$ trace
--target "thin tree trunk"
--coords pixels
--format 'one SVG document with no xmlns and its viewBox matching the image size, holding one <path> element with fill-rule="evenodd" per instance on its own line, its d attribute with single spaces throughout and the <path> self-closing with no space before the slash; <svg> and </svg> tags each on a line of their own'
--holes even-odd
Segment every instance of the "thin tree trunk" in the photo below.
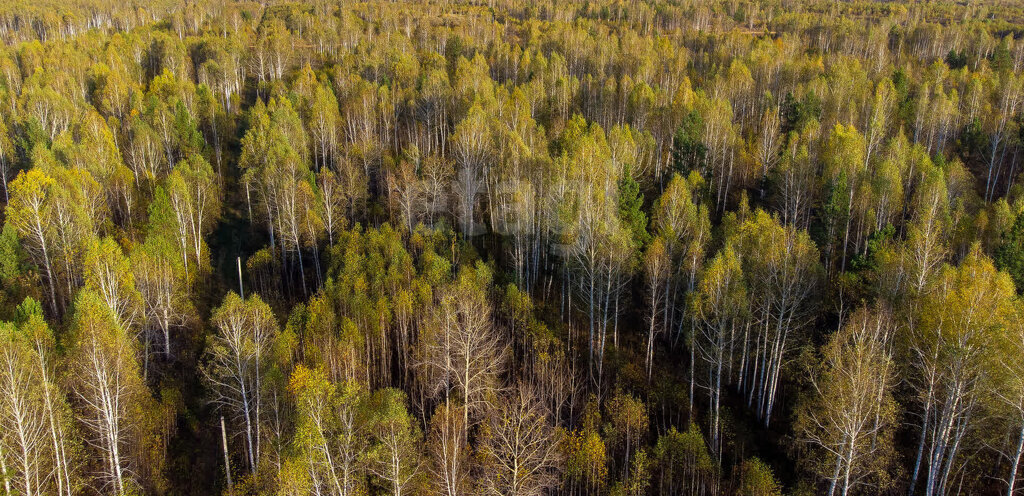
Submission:
<svg viewBox="0 0 1024 496">
<path fill-rule="evenodd" d="M 4 482 L 5 496 L 10 496 L 11 494 L 10 480 L 7 475 L 8 471 L 2 445 L 0 445 L 0 470 L 3 470 L 0 473 L 0 477 L 3 477 Z"/>
<path fill-rule="evenodd" d="M 1017 445 L 1014 457 L 1011 464 L 1011 469 L 1008 480 L 1007 496 L 1013 496 L 1017 477 L 1017 473 L 1021 458 L 1024 451 L 1024 425 L 1022 425 L 1019 433 Z"/>
<path fill-rule="evenodd" d="M 847 452 L 847 456 L 845 462 L 843 487 L 841 494 L 843 496 L 847 496 L 850 488 L 850 479 L 853 461 L 854 460 L 855 450 L 856 436 L 850 435 L 849 448 Z"/>
<path fill-rule="evenodd" d="M 836 488 L 841 471 L 842 463 L 841 457 L 837 453 L 836 458 L 836 462 L 832 477 L 830 479 L 829 489 L 828 492 L 828 496 L 833 496 Z"/>
<path fill-rule="evenodd" d="M 228 450 L 227 437 L 224 417 L 220 415 L 220 422 L 222 437 L 222 444 L 225 466 L 225 472 L 228 491 L 228 495 L 233 494 L 233 488 L 231 474 L 229 453 Z"/>
</svg>

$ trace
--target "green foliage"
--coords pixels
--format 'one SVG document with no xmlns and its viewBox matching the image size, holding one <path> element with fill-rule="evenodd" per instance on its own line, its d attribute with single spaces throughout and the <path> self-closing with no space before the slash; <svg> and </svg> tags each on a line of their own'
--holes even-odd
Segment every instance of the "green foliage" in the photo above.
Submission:
<svg viewBox="0 0 1024 496">
<path fill-rule="evenodd" d="M 23 258 L 22 250 L 18 241 L 17 233 L 12 225 L 5 223 L 0 234 L 0 279 L 9 283 L 22 272 Z"/>
<path fill-rule="evenodd" d="M 422 434 L 416 421 L 406 410 L 406 394 L 399 389 L 386 388 L 374 392 L 369 401 L 370 414 L 368 424 L 373 441 L 365 456 L 369 469 L 377 478 L 378 485 L 396 495 L 411 491 L 419 482 L 422 459 L 420 448 Z"/>
<path fill-rule="evenodd" d="M 821 493 L 837 465 L 848 470 L 854 492 L 1008 492 L 1022 420 L 1017 288 L 1024 286 L 1024 215 L 1018 215 L 1022 139 L 1019 6 L 938 0 L 928 3 L 806 0 L 796 10 L 784 2 L 447 2 L 290 2 L 286 3 L 74 0 L 0 2 L 0 202 L 0 316 L 14 321 L 0 325 L 0 470 L 8 493 L 237 494 L 509 493 L 514 494 L 779 494 L 780 482 L 749 453 L 783 453 L 771 461 L 788 488 Z M 889 378 L 900 387 L 873 393 L 875 436 L 849 443 L 872 461 L 835 458 L 845 426 L 816 415 L 858 413 L 857 390 Z M 526 471 L 512 439 L 524 430 L 558 448 Z M 897 322 L 892 339 L 858 340 L 855 328 L 888 328 Z M 226 459 L 211 438 L 225 415 Z M 865 301 L 890 320 L 869 322 L 858 308 Z M 40 427 L 19 438 L 19 411 Z M 95 400 L 124 393 L 114 412 Z M 893 437 L 892 419 L 906 422 Z"/>
<path fill-rule="evenodd" d="M 563 448 L 566 458 L 566 477 L 570 480 L 574 481 L 589 491 L 598 491 L 607 484 L 608 470 L 606 463 L 606 447 L 600 436 L 595 431 L 572 431 L 565 439 Z"/>
<path fill-rule="evenodd" d="M 989 57 L 989 65 L 993 71 L 999 73 L 1012 70 L 1014 66 L 1013 56 L 1010 51 L 1007 40 L 1003 39 L 996 46 Z"/>
<path fill-rule="evenodd" d="M 647 230 L 648 218 L 643 208 L 644 202 L 644 197 L 640 190 L 640 185 L 635 181 L 628 166 L 618 184 L 619 216 L 631 233 L 631 237 L 639 247 L 645 246 L 651 237 Z"/>
<path fill-rule="evenodd" d="M 781 105 L 783 122 L 782 127 L 783 132 L 786 133 L 803 128 L 808 122 L 820 120 L 822 111 L 822 105 L 821 101 L 814 91 L 810 91 L 805 94 L 802 99 L 798 100 L 791 92 L 787 93 Z"/>
<path fill-rule="evenodd" d="M 956 51 L 955 49 L 951 49 L 946 55 L 944 59 L 945 63 L 952 69 L 960 69 L 967 65 L 967 56 L 965 50 Z"/>
<path fill-rule="evenodd" d="M 782 496 L 781 486 L 775 477 L 770 467 L 756 457 L 744 461 L 740 469 L 740 473 L 739 488 L 737 494 L 743 496 Z"/>
<path fill-rule="evenodd" d="M 964 160 L 970 162 L 975 162 L 983 160 L 988 142 L 988 138 L 983 129 L 980 119 L 974 118 L 966 124 L 959 139 L 958 148 Z"/>
<path fill-rule="evenodd" d="M 659 437 L 652 453 L 658 473 L 658 484 L 662 491 L 671 494 L 685 491 L 696 492 L 704 491 L 713 492 L 717 482 L 718 470 L 708 450 L 704 438 L 696 424 L 691 423 L 686 432 L 680 432 L 673 426 L 665 434 Z"/>
<path fill-rule="evenodd" d="M 1000 245 L 995 249 L 994 262 L 999 269 L 1005 271 L 1011 276 L 1018 291 L 1024 290 L 1024 215 L 1018 215 L 1008 231 L 1004 232 L 1001 237 Z"/>
<path fill-rule="evenodd" d="M 671 153 L 673 169 L 684 176 L 692 171 L 703 171 L 708 150 L 703 141 L 703 132 L 704 122 L 700 113 L 696 110 L 690 110 L 684 117 L 681 125 L 677 128 L 673 137 Z"/>
<path fill-rule="evenodd" d="M 877 255 L 887 244 L 891 243 L 896 236 L 895 226 L 891 224 L 887 224 L 883 229 L 875 232 L 868 238 L 866 253 L 862 255 L 858 254 L 851 258 L 850 265 L 850 269 L 854 271 L 873 271 L 878 269 L 878 264 Z"/>
</svg>

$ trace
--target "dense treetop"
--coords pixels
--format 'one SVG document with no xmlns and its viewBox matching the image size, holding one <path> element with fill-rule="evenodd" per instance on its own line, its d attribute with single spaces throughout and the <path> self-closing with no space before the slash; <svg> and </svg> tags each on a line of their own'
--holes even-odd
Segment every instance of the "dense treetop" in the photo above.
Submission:
<svg viewBox="0 0 1024 496">
<path fill-rule="evenodd" d="M 1018 179 L 1024 168 L 1024 4 L 1000 2 L 664 1 L 310 2 L 17 0 L 0 3 L 0 485 L 3 495 L 147 494 L 542 495 L 1020 494 L 1024 430 L 1024 192 Z"/>
</svg>

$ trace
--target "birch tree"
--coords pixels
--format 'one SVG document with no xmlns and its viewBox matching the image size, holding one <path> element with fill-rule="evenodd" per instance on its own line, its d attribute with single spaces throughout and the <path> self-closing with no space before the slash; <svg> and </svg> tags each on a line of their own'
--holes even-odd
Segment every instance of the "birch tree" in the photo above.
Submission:
<svg viewBox="0 0 1024 496">
<path fill-rule="evenodd" d="M 470 427 L 477 421 L 499 386 L 498 375 L 503 369 L 507 353 L 506 344 L 494 327 L 493 310 L 486 294 L 491 275 L 482 265 L 475 270 L 467 269 L 460 274 L 458 281 L 441 296 L 439 321 L 440 333 L 431 347 L 431 367 L 437 370 L 435 392 L 442 394 L 446 405 L 452 399 L 460 403 L 463 416 L 462 424 L 466 436 Z"/>
<path fill-rule="evenodd" d="M 822 273 L 817 249 L 807 233 L 790 226 L 784 226 L 760 209 L 740 227 L 736 242 L 742 255 L 743 269 L 750 295 L 749 310 L 755 326 L 745 326 L 743 331 L 739 382 L 747 393 L 747 403 L 767 426 L 770 422 L 782 368 L 790 351 L 817 315 L 814 298 Z"/>
<path fill-rule="evenodd" d="M 847 323 L 833 335 L 823 349 L 821 362 L 811 374 L 812 396 L 798 407 L 796 430 L 801 439 L 812 447 L 807 457 L 812 467 L 827 484 L 829 496 L 860 491 L 882 491 L 892 482 L 888 477 L 887 465 L 891 463 L 894 452 L 892 437 L 896 421 L 897 409 L 893 396 L 896 374 L 892 348 L 894 325 L 889 311 L 863 308 L 853 313 Z"/>
<path fill-rule="evenodd" d="M 702 386 L 708 391 L 710 445 L 712 452 L 720 458 L 722 453 L 721 434 L 721 394 L 728 381 L 728 370 L 731 366 L 731 351 L 739 329 L 743 324 L 747 294 L 740 262 L 732 246 L 728 245 L 709 263 L 702 276 L 692 300 L 692 308 L 699 325 L 698 333 L 694 337 L 694 348 L 703 362 L 705 375 Z"/>
<path fill-rule="evenodd" d="M 919 441 L 911 479 L 912 488 L 922 478 L 925 496 L 945 494 L 960 465 L 958 459 L 968 437 L 976 427 L 979 402 L 979 395 L 983 394 L 984 356 L 989 353 L 995 333 L 1000 331 L 1014 292 L 1009 276 L 997 271 L 976 245 L 958 267 L 943 267 L 933 290 L 925 296 L 919 310 L 918 324 L 909 330 L 905 360 L 910 365 L 917 406 Z"/>
<path fill-rule="evenodd" d="M 667 323 L 663 318 L 660 326 L 658 323 L 665 300 L 669 297 L 666 293 L 668 288 L 666 281 L 670 272 L 669 261 L 664 244 L 660 237 L 655 239 L 648 248 L 644 261 L 645 286 L 647 294 L 647 313 L 646 317 L 648 330 L 647 334 L 645 360 L 648 379 L 651 377 L 654 351 L 654 343 L 656 332 L 664 332 L 664 327 Z"/>
<path fill-rule="evenodd" d="M 69 496 L 81 485 L 80 473 L 76 468 L 79 464 L 80 444 L 65 394 L 57 380 L 55 340 L 52 331 L 44 319 L 41 304 L 28 297 L 16 310 L 16 327 L 8 340 L 2 340 L 11 348 L 3 348 L 6 371 L 11 374 L 6 384 L 13 386 L 11 379 L 16 377 L 29 378 L 33 381 L 26 391 L 19 391 L 15 394 L 27 394 L 30 398 L 38 394 L 46 424 L 46 446 L 40 448 L 45 458 L 40 464 L 52 471 L 45 479 L 38 479 L 35 485 L 37 491 Z M 16 393 L 13 388 L 7 393 Z M 9 454 L 12 449 L 4 449 Z"/>
<path fill-rule="evenodd" d="M 554 487 L 562 465 L 562 458 L 558 448 L 560 441 L 559 434 L 549 422 L 548 414 L 540 401 L 528 386 L 518 384 L 504 397 L 502 403 L 505 407 L 492 415 L 490 429 L 483 450 L 490 464 L 490 469 L 485 479 L 486 494 L 516 496 L 539 496 Z"/>
<path fill-rule="evenodd" d="M 88 290 L 84 290 L 76 297 L 71 352 L 72 381 L 79 421 L 87 431 L 86 442 L 93 449 L 100 461 L 94 489 L 105 494 L 121 494 L 138 488 L 141 484 L 138 468 L 134 462 L 142 431 L 143 422 L 140 409 L 149 398 L 140 374 L 132 339 L 100 296 Z"/>
<path fill-rule="evenodd" d="M 55 182 L 53 178 L 39 169 L 34 168 L 20 174 L 11 184 L 11 200 L 4 211 L 8 221 L 16 228 L 26 250 L 44 271 L 49 291 L 51 311 L 56 314 L 63 309 L 58 305 L 56 271 L 52 260 L 55 243 L 53 229 L 53 215 L 50 202 L 54 194 Z"/>
<path fill-rule="evenodd" d="M 441 403 L 435 409 L 430 420 L 430 429 L 427 439 L 427 444 L 431 457 L 429 469 L 433 481 L 432 485 L 438 493 L 447 496 L 454 496 L 471 493 L 475 487 L 471 472 L 473 467 L 472 448 L 466 436 L 467 431 L 464 425 L 463 407 L 450 403 Z"/>
<path fill-rule="evenodd" d="M 413 493 L 418 483 L 423 463 L 422 454 L 419 450 L 422 435 L 415 421 L 406 411 L 406 396 L 401 390 L 387 388 L 375 392 L 370 401 L 371 415 L 370 420 L 372 444 L 365 454 L 370 472 L 380 479 L 393 496 Z"/>
<path fill-rule="evenodd" d="M 172 332 L 181 328 L 188 321 L 192 307 L 188 298 L 190 282 L 183 267 L 185 260 L 181 253 L 177 216 L 174 214 L 170 199 L 161 187 L 157 187 L 154 198 L 149 207 L 149 223 L 145 240 L 133 249 L 130 255 L 131 270 L 142 301 L 143 330 L 142 334 L 147 368 L 150 351 L 155 342 L 162 342 L 164 355 L 169 360 L 172 356 Z"/>
<path fill-rule="evenodd" d="M 266 387 L 264 377 L 271 365 L 270 357 L 271 345 L 278 332 L 278 324 L 269 306 L 256 294 L 244 300 L 235 293 L 230 291 L 219 307 L 214 310 L 211 320 L 216 328 L 216 334 L 210 339 L 203 375 L 213 393 L 213 402 L 227 412 L 235 421 L 236 429 L 243 439 L 245 458 L 250 472 L 255 473 L 261 460 L 261 448 L 263 417 L 267 412 L 263 395 Z"/>
<path fill-rule="evenodd" d="M 1021 460 L 1024 455 L 1024 370 L 1020 358 L 1024 352 L 1024 306 L 1019 298 L 1013 302 L 1007 317 L 1005 332 L 996 334 L 992 353 L 988 356 L 986 362 L 991 369 L 988 373 L 989 380 L 987 384 L 995 405 L 994 409 L 997 416 L 1005 419 L 1009 432 L 1006 433 L 1010 442 L 1003 447 L 996 448 L 1000 456 L 1006 459 L 1008 468 L 1006 475 L 998 477 L 1006 483 L 1006 496 L 1015 495 L 1019 484 Z"/>
<path fill-rule="evenodd" d="M 110 238 L 92 240 L 87 247 L 84 258 L 85 274 L 85 287 L 99 295 L 112 312 L 119 326 L 130 332 L 135 330 L 141 314 L 142 298 L 136 287 L 134 275 L 130 267 L 129 261 L 115 241 Z"/>
<path fill-rule="evenodd" d="M 342 496 L 361 494 L 365 489 L 364 467 L 361 458 L 366 445 L 365 421 L 362 406 L 365 393 L 359 385 L 352 380 L 338 385 L 331 383 L 322 369 L 311 370 L 300 365 L 292 374 L 289 384 L 289 391 L 295 395 L 297 412 L 296 427 L 293 444 L 302 460 L 302 464 L 308 473 L 309 492 Z"/>
<path fill-rule="evenodd" d="M 38 387 L 41 380 L 39 376 L 40 370 L 33 362 L 31 343 L 23 337 L 14 323 L 0 323 L 0 424 L 3 428 L 0 444 L 3 448 L 1 456 L 5 459 L 3 476 L 9 494 L 12 486 L 18 494 L 31 495 L 57 492 L 58 475 L 63 475 L 54 464 L 55 458 L 50 443 L 43 388 Z"/>
<path fill-rule="evenodd" d="M 455 198 L 457 217 L 464 236 L 469 237 L 474 236 L 475 216 L 477 199 L 486 183 L 485 166 L 491 152 L 491 140 L 488 123 L 484 110 L 478 102 L 469 109 L 467 116 L 457 125 L 451 138 L 453 154 L 457 165 L 456 173 Z"/>
<path fill-rule="evenodd" d="M 168 177 L 166 189 L 177 221 L 178 235 L 185 273 L 197 277 L 209 269 L 209 252 L 204 238 L 214 229 L 214 219 L 220 218 L 220 189 L 217 177 L 209 164 L 201 155 L 193 154 L 177 164 Z"/>
</svg>

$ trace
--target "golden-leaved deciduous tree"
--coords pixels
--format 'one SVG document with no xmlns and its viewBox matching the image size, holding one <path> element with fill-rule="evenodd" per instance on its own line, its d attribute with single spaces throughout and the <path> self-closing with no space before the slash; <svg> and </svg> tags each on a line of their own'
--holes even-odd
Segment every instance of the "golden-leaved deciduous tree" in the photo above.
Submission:
<svg viewBox="0 0 1024 496">
<path fill-rule="evenodd" d="M 831 338 L 822 350 L 821 362 L 811 374 L 813 395 L 798 408 L 796 429 L 801 439 L 810 445 L 807 456 L 808 464 L 828 487 L 828 494 L 849 494 L 861 488 L 866 491 L 884 490 L 891 482 L 888 469 L 893 460 L 893 434 L 897 420 L 897 408 L 893 395 L 897 372 L 893 360 L 894 323 L 889 310 L 861 308 L 854 312 L 845 324 Z"/>
</svg>

